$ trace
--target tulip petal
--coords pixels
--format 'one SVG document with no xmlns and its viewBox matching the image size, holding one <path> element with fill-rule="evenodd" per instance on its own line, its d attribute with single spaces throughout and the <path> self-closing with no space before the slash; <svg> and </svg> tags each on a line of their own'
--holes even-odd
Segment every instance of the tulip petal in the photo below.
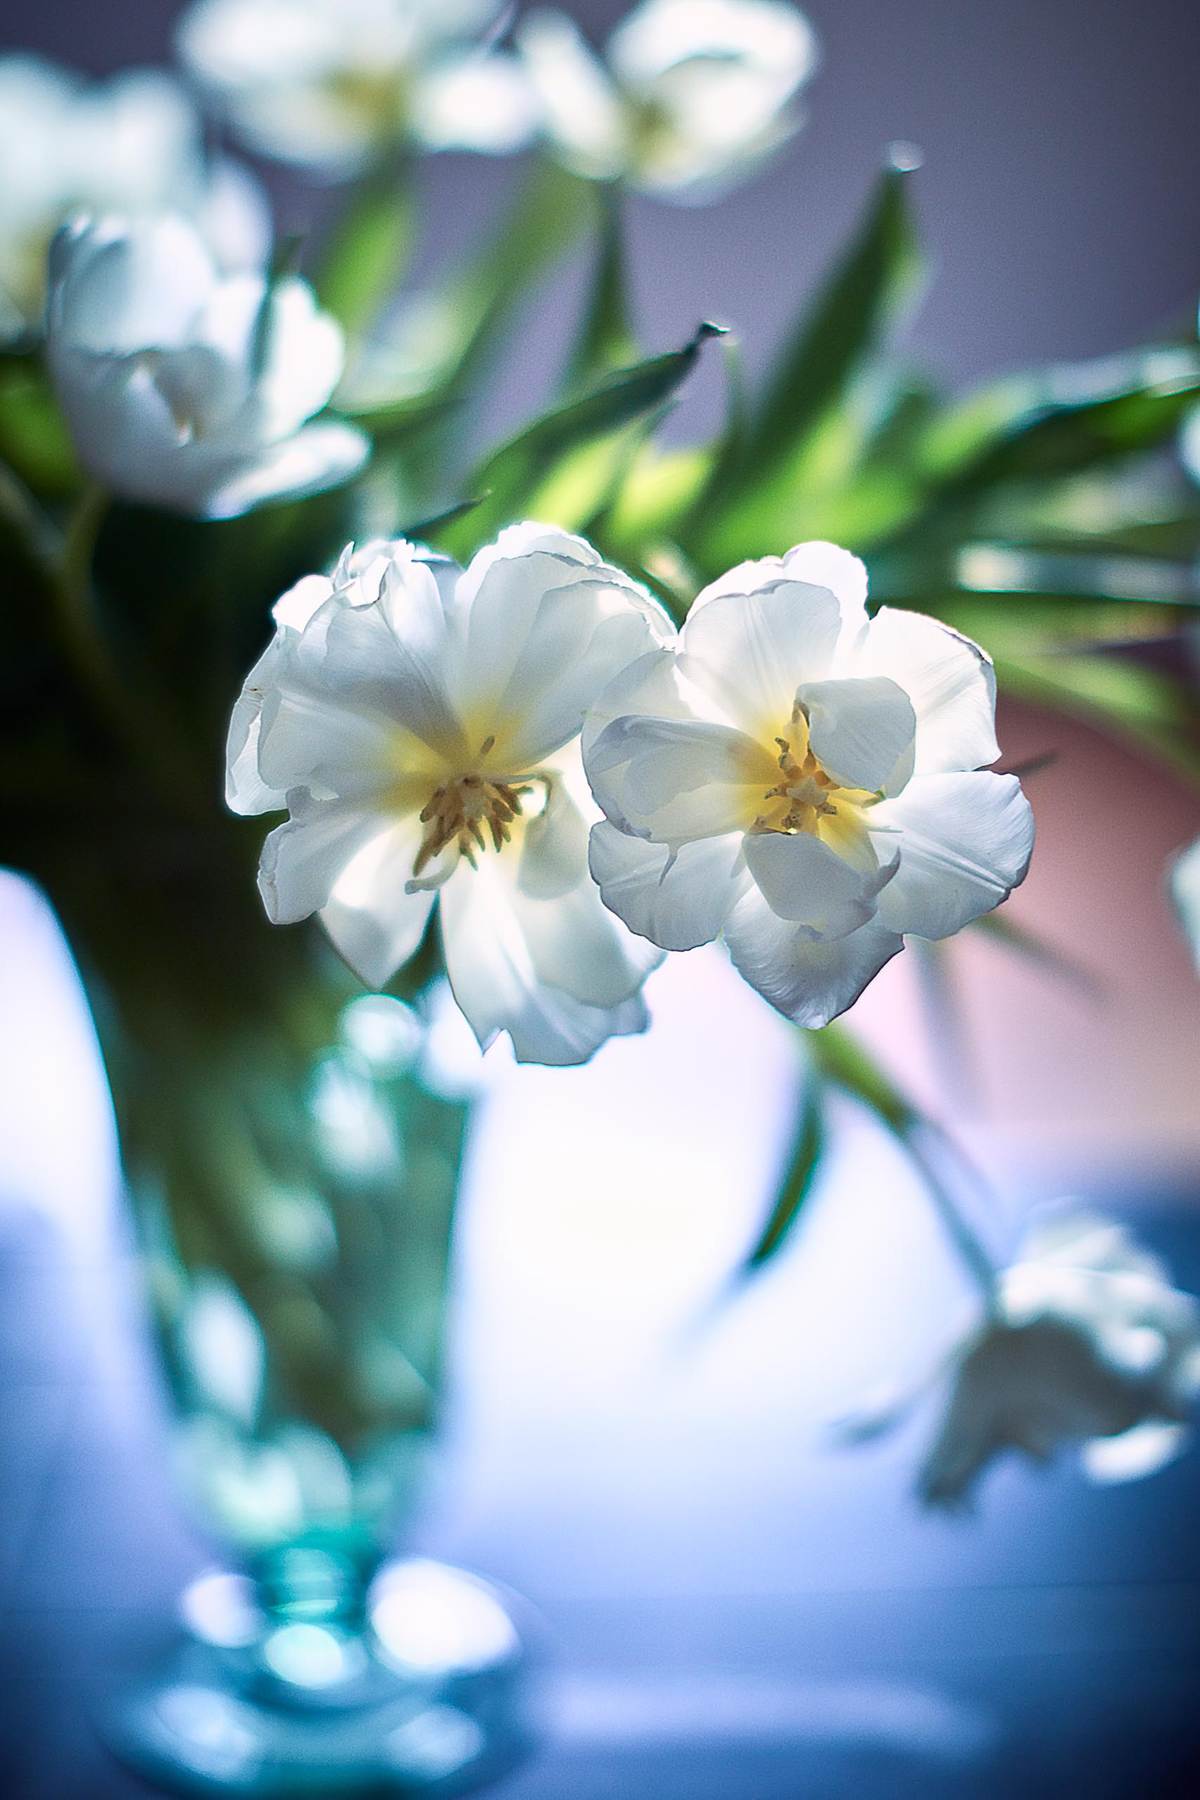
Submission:
<svg viewBox="0 0 1200 1800">
<path fill-rule="evenodd" d="M 284 496 L 299 497 L 343 484 L 363 466 L 370 452 L 370 440 L 356 427 L 340 422 L 325 421 L 307 426 L 280 443 L 268 445 L 251 458 L 212 470 L 197 470 L 194 494 L 189 500 L 181 493 L 178 503 L 199 516 L 214 520 L 238 517 L 253 508 Z"/>
<path fill-rule="evenodd" d="M 866 869 L 853 865 L 817 837 L 806 832 L 749 832 L 743 843 L 744 859 L 763 897 L 777 916 L 802 927 L 809 938 L 841 939 L 865 923 L 876 911 L 876 895 L 892 874 L 894 862 Z"/>
<path fill-rule="evenodd" d="M 517 1060 L 564 1066 L 585 1062 L 608 1037 L 643 1031 L 649 1019 L 639 994 L 611 1008 L 590 1006 L 540 979 L 524 929 L 512 905 L 513 886 L 496 866 L 498 859 L 483 858 L 477 871 L 462 863 L 440 894 L 439 915 L 447 974 L 457 1002 L 484 1050 L 505 1030 L 509 1033 Z"/>
<path fill-rule="evenodd" d="M 690 612 L 680 634 L 680 647 L 695 668 L 695 678 L 719 702 L 733 723 L 767 742 L 786 728 L 800 683 L 820 680 L 829 672 L 841 631 L 841 612 L 836 596 L 827 588 L 785 579 L 744 595 L 723 592 L 704 599 Z"/>
<path fill-rule="evenodd" d="M 879 899 L 880 916 L 892 930 L 933 939 L 946 937 L 1002 902 L 1025 877 L 1035 837 L 1032 811 L 1015 776 L 972 772 L 914 777 L 900 796 L 871 809 L 870 824 L 892 833 L 901 853 L 898 871 Z"/>
<path fill-rule="evenodd" d="M 592 827 L 588 862 L 605 904 L 634 932 L 667 950 L 683 951 L 713 940 L 750 881 L 741 854 L 742 837 L 737 833 L 688 843 L 675 850 L 627 835 L 605 821 Z"/>
<path fill-rule="evenodd" d="M 671 845 L 749 828 L 779 773 L 768 753 L 738 730 L 700 720 L 682 720 L 633 714 L 614 719 L 585 751 L 586 767 L 597 798 L 606 814 L 638 835 Z"/>
<path fill-rule="evenodd" d="M 854 664 L 854 674 L 887 676 L 905 689 L 912 701 L 916 717 L 915 773 L 922 774 L 976 769 L 995 761 L 1000 752 L 995 735 L 995 677 L 991 661 L 980 647 L 948 626 L 923 615 L 885 607 L 872 620 Z"/>
<path fill-rule="evenodd" d="M 885 790 L 894 783 L 901 787 L 910 773 L 916 720 L 909 696 L 892 680 L 883 676 L 804 683 L 795 696 L 808 715 L 811 750 L 840 785 L 870 791 Z"/>
<path fill-rule="evenodd" d="M 341 802 L 315 800 L 302 789 L 288 795 L 290 818 L 267 835 L 261 855 L 258 885 L 268 916 L 274 924 L 294 923 L 307 917 L 326 904 L 349 861 L 380 831 L 379 811 Z"/>
<path fill-rule="evenodd" d="M 386 825 L 356 852 L 344 867 L 319 918 L 340 955 L 369 988 L 381 988 L 418 948 L 435 899 L 432 892 L 407 890 L 421 839 L 421 829 L 415 818 L 411 817 Z"/>
<path fill-rule="evenodd" d="M 887 929 L 876 916 L 846 936 L 833 941 L 815 942 L 805 928 L 778 917 L 756 886 L 748 889 L 726 924 L 725 937 L 734 964 L 741 975 L 781 1012 L 801 1026 L 819 1029 L 850 1007 L 877 973 L 903 946 L 903 938 Z"/>
</svg>

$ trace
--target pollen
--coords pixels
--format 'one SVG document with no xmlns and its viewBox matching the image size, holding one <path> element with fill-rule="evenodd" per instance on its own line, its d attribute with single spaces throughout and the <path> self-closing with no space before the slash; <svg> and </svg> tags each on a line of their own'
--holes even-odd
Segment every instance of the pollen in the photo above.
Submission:
<svg viewBox="0 0 1200 1800">
<path fill-rule="evenodd" d="M 414 880 L 445 847 L 457 841 L 459 852 L 475 868 L 477 851 L 500 850 L 511 840 L 513 823 L 521 813 L 522 798 L 532 791 L 529 784 L 516 785 L 473 771 L 440 784 L 418 816 L 426 830 L 412 868 Z"/>
</svg>

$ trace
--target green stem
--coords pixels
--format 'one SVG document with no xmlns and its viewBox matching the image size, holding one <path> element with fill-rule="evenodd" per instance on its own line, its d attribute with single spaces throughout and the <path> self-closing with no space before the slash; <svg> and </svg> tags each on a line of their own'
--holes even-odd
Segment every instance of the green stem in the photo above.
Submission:
<svg viewBox="0 0 1200 1800">
<path fill-rule="evenodd" d="M 810 1053 L 816 1067 L 829 1083 L 846 1091 L 868 1107 L 899 1142 L 923 1180 L 924 1188 L 957 1255 L 980 1291 L 989 1311 L 995 1309 L 997 1293 L 997 1270 L 989 1253 L 962 1213 L 959 1204 L 931 1160 L 922 1139 L 931 1135 L 941 1137 L 961 1160 L 963 1154 L 948 1133 L 925 1117 L 891 1080 L 859 1042 L 838 1026 L 829 1026 L 810 1035 Z"/>
</svg>

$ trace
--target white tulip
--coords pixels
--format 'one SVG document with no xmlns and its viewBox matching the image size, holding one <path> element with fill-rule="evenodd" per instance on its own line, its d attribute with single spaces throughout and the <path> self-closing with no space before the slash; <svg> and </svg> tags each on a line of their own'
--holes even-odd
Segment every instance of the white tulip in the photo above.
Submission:
<svg viewBox="0 0 1200 1800">
<path fill-rule="evenodd" d="M 228 270 L 260 267 L 268 256 L 271 231 L 266 199 L 247 171 L 230 160 L 205 158 L 200 122 L 189 99 L 172 79 L 155 71 L 130 71 L 90 86 L 74 74 L 31 56 L 0 57 L 0 302 L 6 296 L 12 315 L 31 325 L 40 318 L 44 296 L 46 255 L 57 228 L 76 213 L 114 212 L 132 217 L 171 209 L 195 221 L 217 262 Z"/>
<path fill-rule="evenodd" d="M 606 911 L 587 871 L 587 826 L 594 815 L 579 761 L 578 735 L 585 708 L 615 671 L 669 636 L 670 625 L 651 598 L 580 539 L 549 527 L 525 523 L 506 530 L 465 569 L 397 539 L 346 551 L 332 578 L 310 577 L 277 603 L 276 636 L 248 678 L 232 719 L 228 747 L 228 803 L 242 814 L 288 808 L 290 819 L 267 836 L 259 887 L 271 920 L 287 924 L 317 912 L 340 954 L 371 988 L 383 984 L 418 948 L 436 901 L 447 972 L 457 1002 L 484 1047 L 507 1031 L 518 1059 L 564 1065 L 583 1061 L 611 1035 L 641 1031 L 647 1022 L 640 984 L 660 957 Z"/>
<path fill-rule="evenodd" d="M 699 594 L 675 643 L 647 656 L 615 678 L 588 714 L 583 755 L 593 791 L 607 818 L 591 834 L 591 866 L 607 904 L 634 930 L 667 949 L 686 949 L 723 934 L 739 972 L 773 1004 L 800 1025 L 819 1027 L 844 1011 L 909 935 L 943 938 L 1001 902 L 1026 873 L 1033 840 L 1032 814 L 1015 777 L 975 771 L 997 757 L 992 666 L 978 646 L 928 617 L 885 608 L 869 622 L 865 608 L 866 572 L 859 560 L 830 544 L 810 543 L 779 557 L 741 565 Z"/>
<path fill-rule="evenodd" d="M 521 147 L 536 124 L 531 85 L 515 58 L 493 50 L 482 38 L 502 10 L 496 0 L 199 0 L 184 17 L 178 38 L 180 52 L 196 78 L 251 145 L 265 154 L 339 175 L 353 174 L 390 149 L 414 140 L 428 148 L 505 152 Z"/>
<path fill-rule="evenodd" d="M 1169 883 L 1171 896 L 1179 921 L 1197 967 L 1200 972 L 1200 838 L 1175 855 L 1169 870 Z"/>
<path fill-rule="evenodd" d="M 336 321 L 319 311 L 309 286 L 293 277 L 269 286 L 261 273 L 221 276 L 195 227 L 175 216 L 148 220 L 84 220 L 63 228 L 51 249 L 46 357 L 82 463 L 113 493 L 205 518 L 229 518 L 269 499 L 315 491 L 343 481 L 364 462 L 369 446 L 362 432 L 340 421 L 305 422 L 326 405 L 342 370 L 344 338 Z"/>
<path fill-rule="evenodd" d="M 1163 1264 L 1140 1249 L 1120 1225 L 1093 1215 L 1065 1210 L 1030 1229 L 1018 1260 L 1000 1274 L 992 1313 L 954 1350 L 940 1374 L 949 1373 L 950 1391 L 940 1427 L 920 1473 L 919 1492 L 931 1505 L 961 1505 L 991 1462 L 1010 1449 L 1043 1463 L 1064 1446 L 1078 1446 L 1085 1472 L 1096 1481 L 1120 1481 L 1151 1474 L 1178 1455 L 1187 1441 L 1189 1415 L 1200 1386 L 1200 1307 L 1192 1296 L 1175 1289 Z M 911 1395 L 841 1429 L 842 1438 L 862 1441 L 899 1422 L 928 1388 L 925 1382 Z"/>
<path fill-rule="evenodd" d="M 816 38 L 804 15 L 785 0 L 645 0 L 613 32 L 603 61 L 594 54 L 570 18 L 556 11 L 534 12 L 518 27 L 518 43 L 539 98 L 545 135 L 564 161 L 580 173 L 598 179 L 620 179 L 647 192 L 678 199 L 706 199 L 744 177 L 796 130 L 801 120 L 793 98 L 815 70 L 818 58 Z"/>
</svg>

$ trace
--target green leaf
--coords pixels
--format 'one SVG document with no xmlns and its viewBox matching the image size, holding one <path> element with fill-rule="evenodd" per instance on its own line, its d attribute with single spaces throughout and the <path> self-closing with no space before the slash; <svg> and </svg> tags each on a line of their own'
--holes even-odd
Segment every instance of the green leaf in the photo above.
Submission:
<svg viewBox="0 0 1200 1800">
<path fill-rule="evenodd" d="M 609 372 L 633 363 L 637 358 L 637 345 L 630 320 L 619 192 L 611 187 L 600 190 L 601 212 L 595 267 L 580 328 L 569 358 L 563 385 L 564 394 L 573 394 L 587 388 Z"/>
<path fill-rule="evenodd" d="M 1167 345 L 1071 367 L 1055 367 L 997 383 L 944 410 L 930 426 L 916 452 L 921 472 L 938 486 L 940 506 L 951 496 L 960 501 L 1002 483 L 1076 474 L 1168 443 L 1200 393 L 1200 349 Z"/>
<path fill-rule="evenodd" d="M 335 222 L 313 281 L 322 304 L 352 334 L 368 328 L 398 287 L 413 243 L 415 216 L 410 164 L 391 160 L 367 174 L 351 194 L 345 212 Z"/>
<path fill-rule="evenodd" d="M 567 528 L 576 528 L 601 507 L 628 441 L 623 435 L 627 428 L 657 412 L 673 395 L 694 366 L 702 345 L 722 328 L 704 322 L 683 349 L 654 357 L 608 376 L 587 393 L 542 416 L 488 458 L 469 485 L 487 496 L 476 510 L 446 537 L 452 553 L 463 557 L 507 524 L 522 517 L 544 517 Z"/>
<path fill-rule="evenodd" d="M 823 1080 L 812 1068 L 805 1070 L 790 1154 L 770 1214 L 756 1243 L 746 1257 L 738 1273 L 743 1278 L 758 1270 L 775 1255 L 792 1230 L 814 1186 L 825 1144 L 825 1093 Z"/>
<path fill-rule="evenodd" d="M 858 233 L 784 347 L 746 430 L 721 459 L 696 515 L 710 563 L 723 563 L 738 555 L 752 555 L 783 548 L 778 512 L 792 504 L 819 432 L 834 429 L 851 391 L 873 351 L 913 292 L 919 265 L 907 201 L 907 170 L 894 164 L 885 170 Z"/>
<path fill-rule="evenodd" d="M 0 360 L 0 456 L 26 487 L 43 498 L 65 498 L 80 486 L 81 476 L 71 439 L 49 381 L 40 363 L 30 356 Z"/>
</svg>

